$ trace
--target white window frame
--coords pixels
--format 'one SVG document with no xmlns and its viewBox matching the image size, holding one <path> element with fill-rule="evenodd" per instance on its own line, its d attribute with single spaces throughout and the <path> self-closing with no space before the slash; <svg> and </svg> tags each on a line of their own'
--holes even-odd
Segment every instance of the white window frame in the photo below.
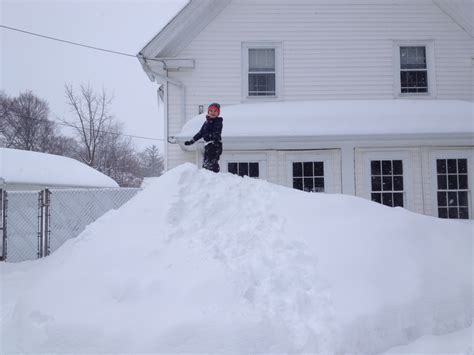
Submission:
<svg viewBox="0 0 474 355">
<path fill-rule="evenodd" d="M 398 40 L 393 42 L 394 84 L 394 94 L 395 98 L 436 98 L 437 93 L 436 88 L 435 54 L 434 41 L 432 40 L 426 40 L 406 41 Z M 428 93 L 401 93 L 401 83 L 400 74 L 401 70 L 400 55 L 400 47 L 425 47 L 426 51 L 427 76 L 428 84 Z"/>
<path fill-rule="evenodd" d="M 259 175 L 258 179 L 266 180 L 268 175 L 267 166 L 268 166 L 267 162 L 268 158 L 266 154 L 252 153 L 242 153 L 238 152 L 236 153 L 224 153 L 221 157 L 220 162 L 221 172 L 228 173 L 228 163 L 234 162 L 241 163 L 252 163 L 254 162 L 259 163 Z"/>
<path fill-rule="evenodd" d="M 243 42 L 242 45 L 242 100 L 243 102 L 262 101 L 270 101 L 281 100 L 283 96 L 282 93 L 283 65 L 282 53 L 283 47 L 281 42 Z M 276 92 L 274 96 L 249 96 L 249 82 L 248 78 L 249 72 L 249 49 L 264 49 L 262 48 L 275 49 L 275 88 Z"/>
<path fill-rule="evenodd" d="M 394 150 L 392 151 L 360 151 L 363 165 L 363 190 L 362 195 L 360 192 L 356 194 L 365 198 L 371 201 L 372 186 L 371 173 L 371 161 L 376 160 L 380 161 L 387 160 L 401 160 L 403 168 L 404 199 L 404 208 L 415 212 L 415 210 L 413 180 L 413 160 L 412 151 Z"/>
<path fill-rule="evenodd" d="M 324 151 L 286 154 L 287 176 L 287 186 L 293 189 L 293 162 L 324 162 L 324 193 L 339 193 L 342 191 L 337 191 L 336 189 L 334 169 L 335 165 L 333 164 L 340 164 L 340 162 L 335 161 L 335 155 L 333 150 Z"/>
<path fill-rule="evenodd" d="M 474 173 L 474 149 L 445 150 L 439 149 L 441 150 L 430 150 L 429 155 L 431 170 L 431 179 L 432 183 L 431 190 L 433 198 L 432 197 L 433 216 L 438 217 L 438 207 L 437 194 L 438 190 L 437 177 L 437 159 L 467 159 L 468 165 L 468 197 L 469 215 L 469 219 L 474 218 L 473 207 Z"/>
</svg>

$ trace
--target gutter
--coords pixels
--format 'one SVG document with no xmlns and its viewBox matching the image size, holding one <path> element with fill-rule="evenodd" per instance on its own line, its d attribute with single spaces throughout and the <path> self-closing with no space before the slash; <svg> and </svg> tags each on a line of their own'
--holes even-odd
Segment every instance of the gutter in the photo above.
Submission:
<svg viewBox="0 0 474 355">
<path fill-rule="evenodd" d="M 155 81 L 160 86 L 170 83 L 180 88 L 181 96 L 181 107 L 182 123 L 184 124 L 186 120 L 186 98 L 185 85 L 180 81 L 175 79 L 168 76 L 168 72 L 169 68 L 168 61 L 176 60 L 179 61 L 192 61 L 192 67 L 194 67 L 194 61 L 185 59 L 152 59 L 162 64 L 162 70 L 166 72 L 166 76 L 151 67 L 146 59 L 140 52 L 137 57 L 142 66 L 143 69 L 148 76 L 151 81 Z M 171 144 L 176 144 L 176 138 L 169 135 L 169 123 L 170 122 L 166 121 L 166 126 L 167 142 Z M 168 120 L 168 116 L 164 119 Z"/>
</svg>

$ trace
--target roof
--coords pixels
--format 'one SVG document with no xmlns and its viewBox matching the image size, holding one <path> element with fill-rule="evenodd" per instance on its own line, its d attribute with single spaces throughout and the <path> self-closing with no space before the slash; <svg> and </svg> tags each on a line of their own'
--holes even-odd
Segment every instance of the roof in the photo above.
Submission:
<svg viewBox="0 0 474 355">
<path fill-rule="evenodd" d="M 61 156 L 29 151 L 4 148 L 0 148 L 0 179 L 6 184 L 39 185 L 43 186 L 54 187 L 66 186 L 71 187 L 118 187 L 118 185 L 114 180 L 85 164 L 73 159 Z"/>
<path fill-rule="evenodd" d="M 301 136 L 321 140 L 343 140 L 357 137 L 367 139 L 383 136 L 394 136 L 435 135 L 440 136 L 461 135 L 474 138 L 474 103 L 460 100 L 340 100 L 272 102 L 238 105 L 222 107 L 221 114 L 224 119 L 223 140 L 228 142 L 249 139 L 255 141 L 269 139 L 301 140 Z M 197 133 L 205 119 L 204 113 L 189 120 L 175 138 L 181 143 Z"/>
<path fill-rule="evenodd" d="M 474 37 L 474 0 L 433 0 L 434 3 L 465 31 L 472 37 Z"/>
<path fill-rule="evenodd" d="M 143 56 L 146 58 L 165 58 L 177 56 L 181 50 L 191 43 L 194 38 L 232 1 L 230 0 L 190 0 L 166 26 L 153 38 L 149 42 L 139 53 L 138 56 Z"/>
</svg>

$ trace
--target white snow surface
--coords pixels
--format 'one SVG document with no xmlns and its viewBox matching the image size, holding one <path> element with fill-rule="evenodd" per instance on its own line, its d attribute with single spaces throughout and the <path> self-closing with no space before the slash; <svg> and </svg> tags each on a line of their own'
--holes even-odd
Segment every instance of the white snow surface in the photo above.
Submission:
<svg viewBox="0 0 474 355">
<path fill-rule="evenodd" d="M 113 179 L 86 165 L 76 160 L 61 156 L 36 152 L 5 148 L 0 148 L 0 179 L 3 179 L 6 184 L 19 184 L 32 185 L 55 186 L 88 187 L 118 187 L 118 185 Z"/>
<path fill-rule="evenodd" d="M 375 354 L 434 335 L 470 333 L 473 318 L 472 221 L 443 220 L 412 213 L 400 208 L 393 209 L 352 196 L 307 193 L 275 185 L 259 180 L 199 170 L 193 164 L 184 164 L 149 182 L 145 189 L 118 210 L 110 212 L 88 227 L 78 238 L 69 241 L 46 259 L 16 264 L 1 263 L 1 352 L 73 353 L 302 353 L 339 354 L 352 353 Z M 472 338 L 458 336 L 468 354 L 472 353 Z"/>
<path fill-rule="evenodd" d="M 314 136 L 318 137 L 341 136 L 443 134 L 460 134 L 474 133 L 474 103 L 460 100 L 339 100 L 271 102 L 222 106 L 221 115 L 224 119 L 223 139 L 233 137 L 273 137 Z M 185 124 L 177 138 L 186 139 L 193 136 L 197 133 L 205 119 L 205 113 L 193 118 Z"/>
</svg>

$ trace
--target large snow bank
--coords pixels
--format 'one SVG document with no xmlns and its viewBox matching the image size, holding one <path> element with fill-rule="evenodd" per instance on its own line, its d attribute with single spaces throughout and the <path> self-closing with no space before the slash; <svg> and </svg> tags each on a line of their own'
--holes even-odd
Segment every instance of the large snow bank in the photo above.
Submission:
<svg viewBox="0 0 474 355">
<path fill-rule="evenodd" d="M 68 242 L 51 256 L 41 261 L 0 265 L 2 281 L 2 345 L 4 351 L 36 352 L 123 353 L 157 352 L 253 353 L 257 352 L 368 353 L 382 352 L 429 334 L 443 334 L 464 329 L 472 325 L 472 222 L 442 220 L 415 214 L 399 208 L 393 209 L 351 196 L 308 193 L 273 185 L 263 181 L 226 174 L 215 174 L 187 164 L 170 171 L 152 183 L 119 210 L 109 213 L 92 225 L 78 238 Z"/>
<path fill-rule="evenodd" d="M 474 134 L 474 106 L 472 102 L 457 100 L 407 100 L 337 100 L 272 102 L 236 105 L 223 107 L 221 114 L 224 118 L 223 138 L 242 137 L 278 137 L 307 136 L 326 137 L 343 136 L 441 134 Z M 205 113 L 195 117 L 185 124 L 177 138 L 182 139 L 188 139 L 197 133 L 205 119 Z"/>
<path fill-rule="evenodd" d="M 76 160 L 61 156 L 36 152 L 4 148 L 0 148 L 0 179 L 3 179 L 6 184 L 37 185 L 53 187 L 59 186 L 80 187 L 118 187 L 118 185 L 113 179 L 86 165 Z"/>
</svg>

